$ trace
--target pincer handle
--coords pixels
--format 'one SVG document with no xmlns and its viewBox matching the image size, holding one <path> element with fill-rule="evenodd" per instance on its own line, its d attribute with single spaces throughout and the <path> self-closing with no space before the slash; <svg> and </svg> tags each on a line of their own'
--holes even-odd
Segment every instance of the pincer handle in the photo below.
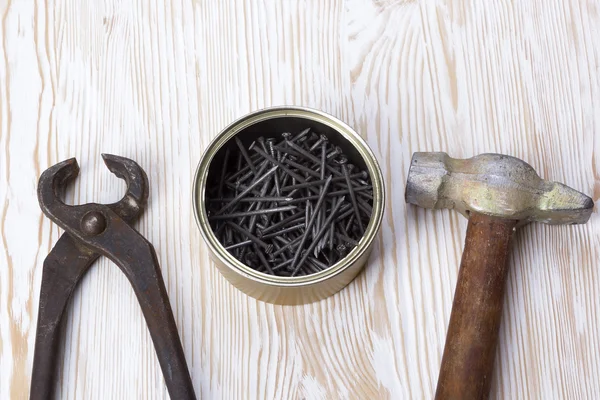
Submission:
<svg viewBox="0 0 600 400">
<path fill-rule="evenodd" d="M 82 252 L 73 238 L 67 234 L 63 234 L 44 262 L 40 295 L 38 316 L 30 392 L 30 400 L 44 400 L 53 399 L 55 394 L 56 371 L 58 370 L 58 351 L 61 333 L 61 326 L 67 305 L 79 281 L 94 261 L 98 258 L 99 254 L 89 251 Z"/>
<path fill-rule="evenodd" d="M 488 399 L 498 338 L 508 266 L 509 249 L 517 221 L 491 217 L 473 212 L 469 219 L 464 250 L 458 277 L 435 398 L 437 400 L 462 399 L 460 400 Z"/>
<path fill-rule="evenodd" d="M 106 221 L 106 229 L 101 233 L 84 237 L 82 233 L 71 228 L 73 232 L 80 234 L 87 245 L 112 260 L 128 278 L 140 305 L 150 333 L 164 377 L 166 386 L 171 399 L 192 400 L 196 399 L 195 393 L 167 292 L 154 248 L 145 238 L 108 208 L 99 207 L 98 212 Z"/>
</svg>

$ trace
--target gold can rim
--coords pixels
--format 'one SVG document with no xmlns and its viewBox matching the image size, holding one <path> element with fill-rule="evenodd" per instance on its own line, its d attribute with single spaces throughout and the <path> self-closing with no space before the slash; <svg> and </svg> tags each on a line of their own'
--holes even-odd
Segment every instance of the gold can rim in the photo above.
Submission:
<svg viewBox="0 0 600 400">
<path fill-rule="evenodd" d="M 221 263 L 238 274 L 255 282 L 280 287 L 298 287 L 312 284 L 327 280 L 339 274 L 351 266 L 367 251 L 374 240 L 381 226 L 385 204 L 385 196 L 382 172 L 375 156 L 365 140 L 348 125 L 334 116 L 318 110 L 310 108 L 293 106 L 280 106 L 267 108 L 249 113 L 236 120 L 223 129 L 211 142 L 203 153 L 196 170 L 193 182 L 192 201 L 195 219 L 202 237 L 214 256 L 218 258 Z M 373 188 L 373 207 L 371 219 L 358 245 L 354 247 L 348 255 L 329 268 L 314 274 L 294 277 L 282 277 L 261 273 L 245 265 L 224 249 L 214 234 L 209 224 L 204 205 L 204 195 L 209 168 L 215 155 L 226 143 L 241 131 L 257 123 L 267 120 L 282 117 L 303 118 L 317 122 L 330 127 L 350 142 L 362 157 L 367 167 Z"/>
</svg>

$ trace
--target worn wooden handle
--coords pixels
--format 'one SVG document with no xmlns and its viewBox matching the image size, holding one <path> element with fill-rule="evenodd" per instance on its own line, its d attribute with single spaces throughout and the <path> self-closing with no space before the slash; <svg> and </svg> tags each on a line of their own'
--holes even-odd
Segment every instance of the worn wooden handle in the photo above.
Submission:
<svg viewBox="0 0 600 400">
<path fill-rule="evenodd" d="M 435 398 L 439 400 L 446 399 L 459 399 L 464 400 L 488 398 L 502 312 L 505 284 L 508 268 L 509 247 L 517 221 L 503 219 L 472 213 L 469 219 L 464 251 L 462 258 L 446 340 Z"/>
</svg>

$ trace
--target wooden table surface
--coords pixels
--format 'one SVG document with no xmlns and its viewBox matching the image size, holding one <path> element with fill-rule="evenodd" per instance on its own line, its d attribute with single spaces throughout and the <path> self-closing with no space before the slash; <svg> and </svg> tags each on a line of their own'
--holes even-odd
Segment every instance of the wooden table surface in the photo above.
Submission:
<svg viewBox="0 0 600 400">
<path fill-rule="evenodd" d="M 76 156 L 83 170 L 67 194 L 69 204 L 117 201 L 126 187 L 101 162 L 102 151 L 133 158 L 147 171 L 151 184 L 149 207 L 136 227 L 156 248 L 198 397 L 208 399 L 426 399 L 434 394 L 467 221 L 454 211 L 427 211 L 404 205 L 404 184 L 412 151 L 445 151 L 457 158 L 485 152 L 503 152 L 527 161 L 545 178 L 559 181 L 600 199 L 600 1 L 530 0 L 492 2 L 445 0 L 167 1 L 2 0 L 1 8 L 0 121 L 0 399 L 19 399 L 28 397 L 43 260 L 63 231 L 41 214 L 36 197 L 37 179 L 43 170 L 61 160 Z M 227 124 L 249 112 L 273 105 L 301 105 L 319 109 L 345 120 L 368 141 L 383 168 L 388 201 L 381 231 L 366 270 L 343 291 L 319 303 L 295 307 L 274 306 L 253 300 L 229 285 L 210 261 L 191 212 L 191 184 L 195 167 L 210 140 Z M 530 225 L 519 231 L 514 242 L 491 399 L 591 399 L 600 397 L 600 219 L 596 209 L 587 226 Z M 69 306 L 58 376 L 58 399 L 163 399 L 168 397 L 147 328 L 130 285 L 120 270 L 103 257 L 83 279 Z"/>
</svg>

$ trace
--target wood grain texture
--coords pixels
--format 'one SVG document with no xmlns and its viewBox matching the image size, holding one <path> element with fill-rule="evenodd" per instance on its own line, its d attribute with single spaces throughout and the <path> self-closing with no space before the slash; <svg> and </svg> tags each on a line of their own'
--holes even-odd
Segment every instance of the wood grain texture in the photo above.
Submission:
<svg viewBox="0 0 600 400">
<path fill-rule="evenodd" d="M 510 246 L 518 221 L 498 218 L 471 212 L 469 216 L 464 248 L 458 275 L 435 396 L 435 400 L 487 399 L 490 391 L 503 308 L 509 265 Z"/>
<path fill-rule="evenodd" d="M 527 160 L 544 178 L 561 181 L 600 200 L 600 2 L 596 0 L 532 0 L 484 2 L 451 0 L 409 1 L 375 0 L 189 1 L 0 0 L 0 399 L 28 398 L 42 261 L 62 232 L 40 213 L 35 192 L 38 176 L 48 166 L 75 155 L 83 170 L 66 197 L 70 203 L 117 201 L 125 187 L 101 164 L 101 151 L 133 158 L 147 171 L 152 185 L 149 206 L 137 228 L 156 248 L 197 393 L 203 399 L 414 399 L 433 398 L 467 222 L 455 212 L 420 210 L 404 204 L 404 183 L 412 151 L 446 151 L 455 158 L 499 151 Z M 191 185 L 194 169 L 209 141 L 227 124 L 246 113 L 269 105 L 313 106 L 349 122 L 366 139 L 380 161 L 386 179 L 388 202 L 380 237 L 366 270 L 346 289 L 323 302 L 299 307 L 281 307 L 258 302 L 234 289 L 209 261 L 191 212 Z M 596 210 L 587 226 L 528 226 L 517 233 L 512 254 L 491 397 L 495 399 L 591 399 L 600 397 L 600 220 Z M 124 275 L 104 258 L 86 275 L 69 306 L 57 392 L 61 399 L 168 399 L 160 369 L 136 299 Z"/>
</svg>

